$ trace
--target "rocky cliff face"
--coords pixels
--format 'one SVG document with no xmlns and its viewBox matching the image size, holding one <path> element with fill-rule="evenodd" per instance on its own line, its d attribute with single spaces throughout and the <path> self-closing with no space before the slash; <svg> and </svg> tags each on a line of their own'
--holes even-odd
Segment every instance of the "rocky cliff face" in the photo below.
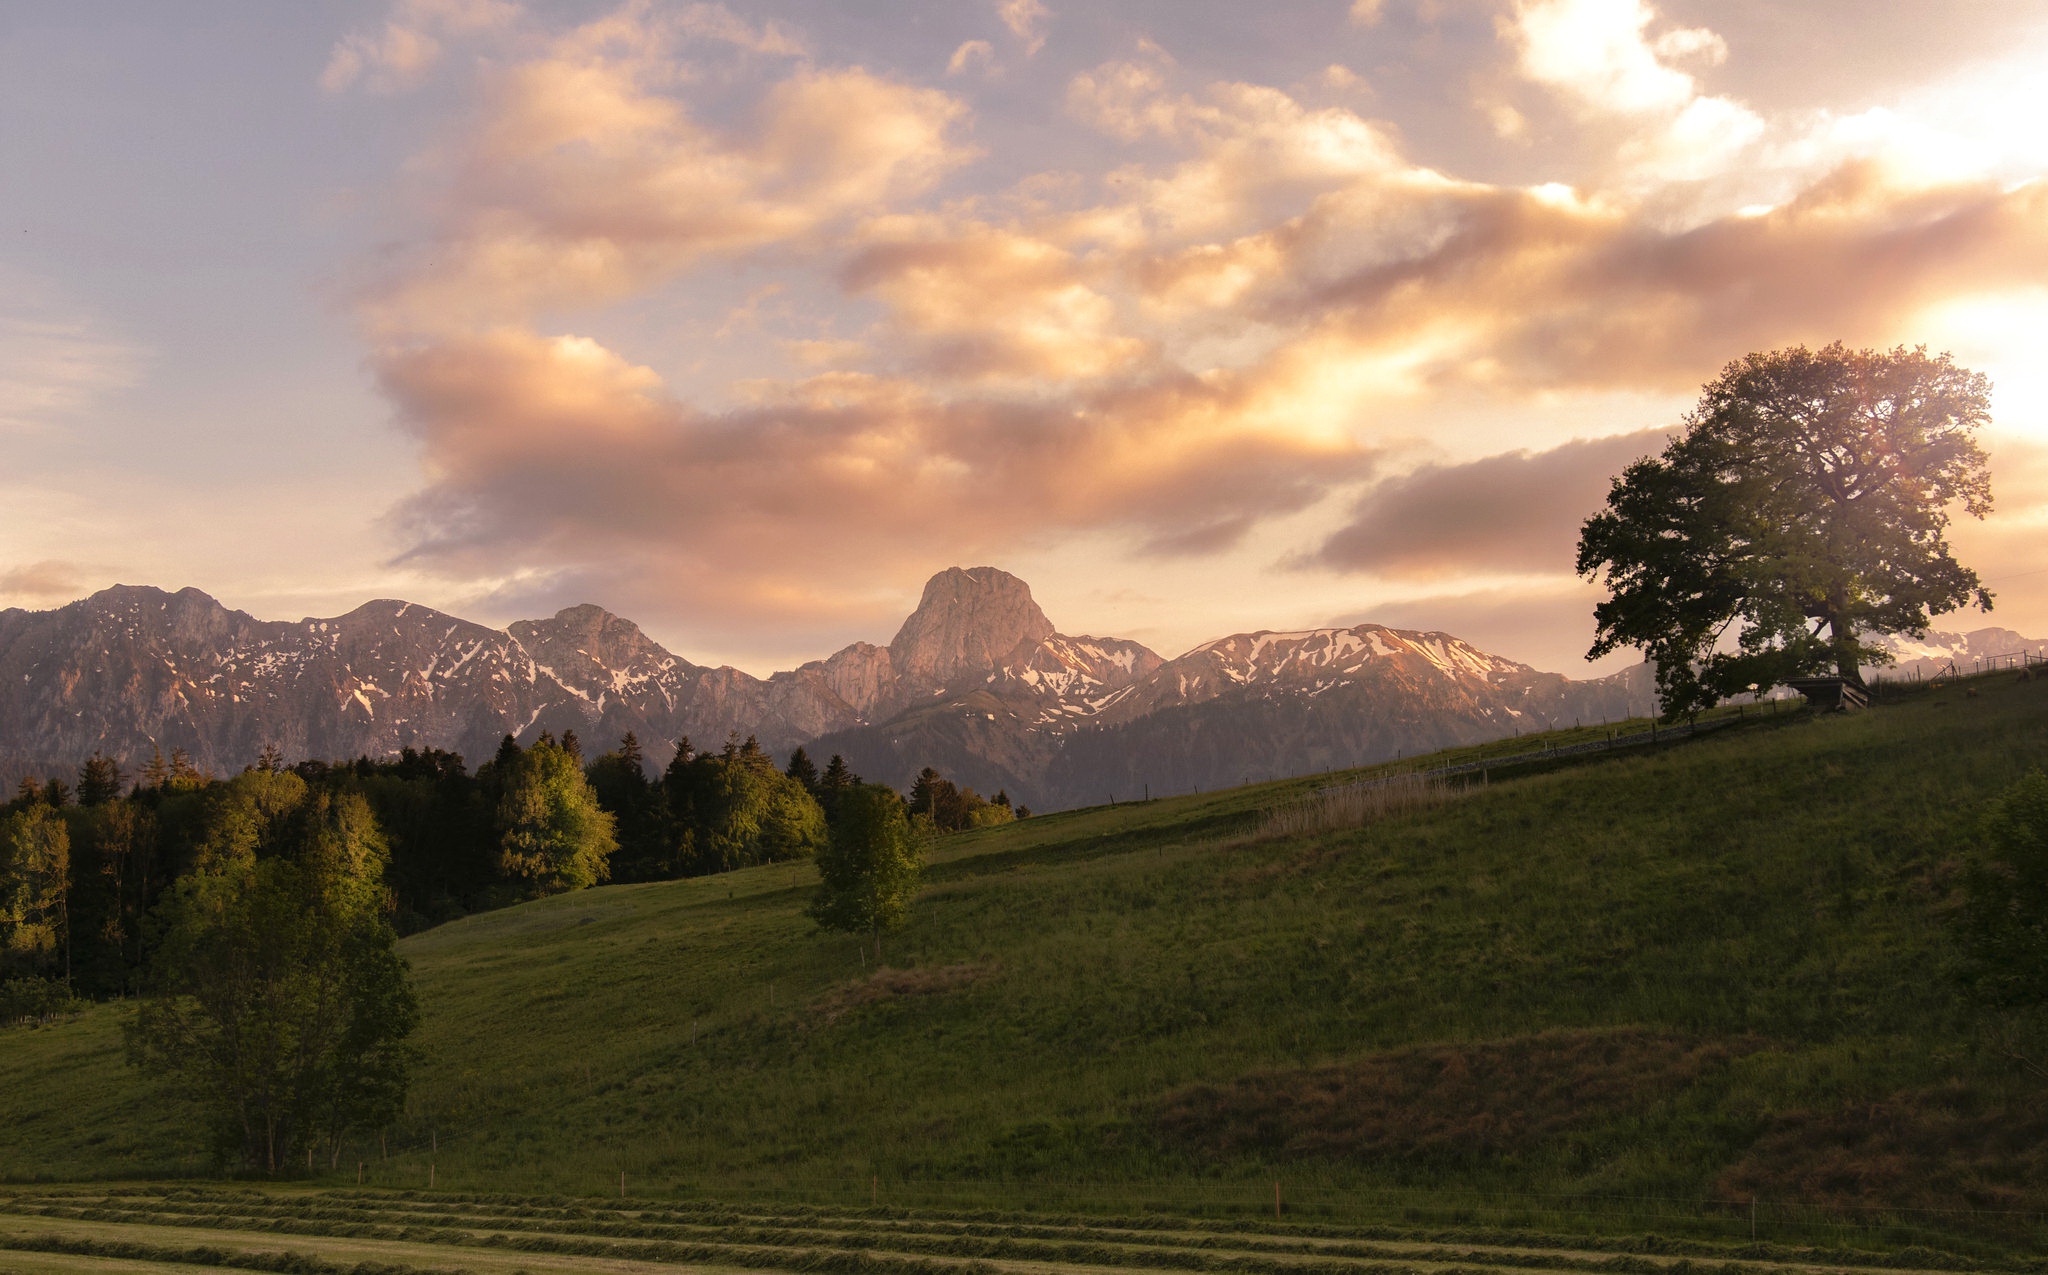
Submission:
<svg viewBox="0 0 2048 1275">
<path fill-rule="evenodd" d="M 656 766 L 681 737 L 711 747 L 735 730 L 783 753 L 802 743 L 821 759 L 836 751 L 868 777 L 901 785 L 923 765 L 1042 808 L 1237 782 L 1248 775 L 1300 773 L 1570 722 L 1644 713 L 1653 703 L 1641 673 L 1580 683 L 1497 657 L 1448 635 L 1377 627 L 1235 634 L 1168 661 L 1134 641 L 1058 634 L 1022 580 L 991 567 L 942 571 L 887 648 L 861 643 L 768 679 L 694 664 L 664 649 L 629 621 L 587 604 L 499 631 L 403 601 L 374 601 L 335 619 L 260 622 L 199 592 L 120 586 L 50 612 L 0 611 L 0 772 L 67 774 L 91 751 L 106 751 L 133 773 L 155 749 L 183 748 L 202 768 L 236 770 L 273 744 L 290 757 L 385 756 L 407 746 L 450 748 L 478 762 L 504 737 L 575 730 L 594 751 L 633 731 Z"/>
<path fill-rule="evenodd" d="M 991 671 L 1006 666 L 1013 655 L 1053 636 L 1055 631 L 1021 579 L 992 567 L 950 568 L 930 578 L 920 603 L 888 647 L 895 678 L 912 687 L 943 688 L 965 679 L 979 680 Z"/>
</svg>

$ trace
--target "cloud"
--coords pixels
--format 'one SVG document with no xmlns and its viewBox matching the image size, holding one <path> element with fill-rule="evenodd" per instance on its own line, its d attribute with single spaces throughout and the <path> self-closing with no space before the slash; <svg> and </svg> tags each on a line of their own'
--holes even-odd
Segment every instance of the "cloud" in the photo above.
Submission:
<svg viewBox="0 0 2048 1275">
<path fill-rule="evenodd" d="M 105 325 L 32 280 L 11 272 L 0 272 L 0 295 L 6 296 L 12 313 L 0 313 L 0 430 L 41 431 L 74 419 L 115 392 L 137 383 L 149 358 L 148 352 L 108 332 Z"/>
<path fill-rule="evenodd" d="M 1051 13 L 1040 0 L 998 0 L 997 14 L 1013 36 L 1024 43 L 1026 56 L 1033 56 L 1043 47 L 1046 39 L 1043 28 Z"/>
<path fill-rule="evenodd" d="M 1679 64 L 1714 65 L 1725 59 L 1728 47 L 1718 34 L 1703 28 L 1673 28 L 1652 39 L 1647 33 L 1657 14 L 1644 0 L 1520 0 L 1504 31 L 1518 52 L 1520 73 L 1570 103 L 1581 115 L 1631 120 L 1635 134 L 1617 152 L 1622 168 L 1637 181 L 1695 181 L 1719 174 L 1763 136 L 1766 122 L 1752 109 L 1729 98 L 1701 94 L 1696 78 Z"/>
<path fill-rule="evenodd" d="M 1349 19 L 1355 26 L 1368 27 L 1376 25 L 1383 17 L 1384 0 L 1353 0 L 1349 10 Z"/>
<path fill-rule="evenodd" d="M 1578 440 L 1541 452 L 1521 450 L 1456 465 L 1429 465 L 1373 486 L 1359 499 L 1349 520 L 1301 564 L 1400 577 L 1424 576 L 1446 572 L 1563 573 L 1572 571 L 1578 530 L 1585 519 L 1599 510 L 1613 478 L 1636 459 L 1662 451 L 1670 431 L 1654 429 L 1604 439 Z"/>
<path fill-rule="evenodd" d="M 360 83 L 375 92 L 394 92 L 417 84 L 440 58 L 443 48 L 442 39 L 510 25 L 521 13 L 519 6 L 504 0 L 398 0 L 382 29 L 375 34 L 351 33 L 336 44 L 320 77 L 321 87 L 330 93 L 340 93 Z"/>
<path fill-rule="evenodd" d="M 949 59 L 946 70 L 947 76 L 958 76 L 976 67 L 982 68 L 985 72 L 993 68 L 994 60 L 994 48 L 988 41 L 975 39 L 966 41 L 959 45 Z"/>
<path fill-rule="evenodd" d="M 1235 408 L 1243 390 L 1181 377 L 1118 387 L 1076 400 L 939 399 L 911 383 L 837 372 L 792 385 L 783 400 L 721 415 L 704 414 L 670 397 L 658 376 L 592 341 L 506 330 L 389 352 L 378 361 L 383 388 L 420 444 L 429 485 L 398 512 L 408 564 L 472 578 L 504 577 L 541 562 L 577 580 L 605 579 L 618 595 L 671 612 L 679 597 L 729 608 L 739 617 L 773 617 L 790 598 L 856 599 L 932 558 L 935 544 L 951 555 L 990 553 L 1078 531 L 1119 530 L 1159 555 L 1209 552 L 1232 542 L 1260 520 L 1306 509 L 1335 481 L 1355 481 L 1370 472 L 1374 456 L 1356 444 L 1275 436 L 1240 424 Z"/>
<path fill-rule="evenodd" d="M 647 290 L 706 258 L 729 257 L 803 238 L 836 221 L 919 194 L 973 154 L 948 135 L 965 111 L 954 98 L 850 68 L 799 67 L 764 90 L 742 121 L 720 128 L 698 120 L 672 89 L 671 28 L 641 22 L 631 10 L 561 36 L 543 55 L 498 69 L 486 77 L 484 109 L 471 132 L 420 160 L 419 169 L 444 179 L 435 231 L 401 258 L 365 301 L 374 327 L 385 332 L 475 327 L 545 307 L 601 305 Z"/>
<path fill-rule="evenodd" d="M 1360 350 L 1427 346 L 1416 373 L 1425 383 L 1491 386 L 1497 389 L 1691 389 L 1719 364 L 1746 351 L 1802 342 L 1891 343 L 1909 336 L 1920 310 L 1940 297 L 2048 282 L 2048 188 L 2038 183 L 2010 189 L 1987 183 L 1909 190 L 1897 189 L 1876 166 L 1859 162 L 1830 174 L 1779 208 L 1675 230 L 1647 223 L 1619 206 L 1581 202 L 1569 192 L 1449 185 L 1328 199 L 1307 216 L 1231 246 L 1235 257 L 1268 260 L 1242 296 L 1276 323 L 1309 316 L 1340 331 Z M 1379 255 L 1346 261 L 1368 243 Z"/>
<path fill-rule="evenodd" d="M 685 66 L 679 51 L 726 21 L 700 8 L 689 23 L 631 6 L 575 30 L 527 39 L 483 67 L 472 120 L 416 160 L 432 221 L 385 260 L 362 305 L 376 376 L 421 453 L 423 484 L 391 520 L 408 566 L 522 599 L 597 598 L 675 623 L 716 609 L 758 627 L 867 610 L 879 592 L 938 565 L 1102 543 L 1142 557 L 1284 556 L 1290 536 L 1312 566 L 1386 580 L 1568 573 L 1574 532 L 1624 463 L 1657 447 L 1655 432 L 1554 445 L 1572 404 L 1610 393 L 1684 395 L 1741 352 L 1800 341 L 1890 344 L 1941 299 L 2048 283 L 2048 193 L 2040 184 L 1907 178 L 1878 156 L 1891 125 L 1825 120 L 1773 139 L 1763 208 L 1666 203 L 1641 170 L 1610 187 L 1510 186 L 1454 177 L 1414 161 L 1388 124 L 1250 82 L 1197 84 L 1156 48 L 1072 77 L 1065 105 L 1115 157 L 1095 172 L 1029 172 L 1003 193 L 973 190 L 972 114 L 958 97 L 866 70 L 798 59 L 738 83 Z M 1690 71 L 1718 55 L 1711 32 L 1661 32 L 1643 5 L 1553 1 L 1517 9 L 1532 35 L 1513 47 L 1595 126 L 1620 121 L 1614 152 L 1719 126 Z M 621 303 L 683 307 L 704 286 L 700 332 L 749 332 L 755 360 L 726 380 L 658 342 L 636 349 Z M 1429 438 L 1463 456 L 1533 399 L 1552 434 L 1521 433 L 1530 450 L 1414 470 L 1338 502 Z M 721 55 L 743 60 L 799 42 L 749 26 Z M 1593 23 L 1577 54 L 1559 44 L 1574 21 Z"/>
<path fill-rule="evenodd" d="M 899 218 L 869 229 L 871 244 L 854 257 L 841 276 L 848 289 L 886 300 L 895 323 L 922 340 L 920 366 L 951 378 L 1008 377 L 1095 378 L 1126 368 L 1146 351 L 1147 343 L 1120 332 L 1116 305 L 1099 287 L 1094 271 L 1066 250 L 1037 237 L 976 223 L 952 226 L 930 218 Z"/>
<path fill-rule="evenodd" d="M 0 571 L 0 597 L 9 597 L 30 602 L 46 601 L 54 599 L 70 600 L 82 595 L 86 588 L 87 571 L 76 563 L 51 559 Z"/>
</svg>

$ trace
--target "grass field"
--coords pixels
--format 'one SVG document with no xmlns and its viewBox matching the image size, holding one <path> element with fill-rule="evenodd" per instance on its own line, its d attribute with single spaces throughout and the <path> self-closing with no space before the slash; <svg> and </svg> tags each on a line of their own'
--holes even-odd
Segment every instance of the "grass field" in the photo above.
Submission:
<svg viewBox="0 0 2048 1275">
<path fill-rule="evenodd" d="M 1357 829 L 1257 838 L 1263 814 L 1353 773 L 1038 818 L 943 841 L 909 930 L 888 939 L 884 971 L 801 919 L 811 870 L 794 864 L 679 882 L 591 890 L 463 920 L 404 940 L 426 1005 L 424 1069 L 405 1124 L 317 1169 L 319 1183 L 547 1197 L 617 1195 L 702 1207 L 983 1210 L 1206 1217 L 1235 1228 L 1270 1214 L 1277 1180 L 1291 1225 L 1679 1234 L 1707 1241 L 1909 1245 L 2008 1255 L 2048 1240 L 2048 1087 L 2009 1052 L 2011 1023 L 1990 1020 L 1957 995 L 1950 924 L 1955 868 L 1985 802 L 2048 755 L 2048 686 L 2001 677 L 1848 716 L 1758 715 L 1694 741 L 1492 771 L 1448 800 Z M 54 1028 L 0 1036 L 0 1177 L 9 1183 L 161 1178 L 204 1173 L 187 1120 L 146 1092 L 121 1061 L 119 1005 Z M 501 1270 L 465 1247 L 456 1265 Z"/>
</svg>

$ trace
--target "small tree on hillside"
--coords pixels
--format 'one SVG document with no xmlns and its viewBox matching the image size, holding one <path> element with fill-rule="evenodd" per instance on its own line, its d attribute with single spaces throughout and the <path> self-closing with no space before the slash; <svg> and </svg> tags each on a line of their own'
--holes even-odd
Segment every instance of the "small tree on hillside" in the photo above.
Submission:
<svg viewBox="0 0 2048 1275">
<path fill-rule="evenodd" d="M 821 884 L 806 912 L 824 929 L 872 936 L 877 964 L 881 961 L 881 933 L 902 928 L 922 878 L 922 855 L 900 796 L 883 785 L 857 784 L 842 790 L 826 846 L 816 857 Z"/>
</svg>

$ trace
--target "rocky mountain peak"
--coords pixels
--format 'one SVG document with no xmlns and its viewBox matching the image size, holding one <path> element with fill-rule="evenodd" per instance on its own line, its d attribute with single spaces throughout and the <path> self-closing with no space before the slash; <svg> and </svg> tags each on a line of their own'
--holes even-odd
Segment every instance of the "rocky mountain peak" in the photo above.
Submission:
<svg viewBox="0 0 2048 1275">
<path fill-rule="evenodd" d="M 890 644 L 891 666 L 898 677 L 938 687 L 965 675 L 983 678 L 1021 646 L 1035 645 L 1056 633 L 1053 625 L 1038 607 L 1026 582 L 1002 570 L 987 566 L 944 570 L 928 580 L 920 603 Z"/>
<path fill-rule="evenodd" d="M 545 620 L 521 620 L 508 628 L 513 637 L 536 655 L 560 667 L 574 655 L 612 669 L 628 669 L 647 662 L 664 662 L 685 670 L 696 667 L 672 656 L 647 637 L 636 624 L 592 603 L 567 607 Z"/>
</svg>

